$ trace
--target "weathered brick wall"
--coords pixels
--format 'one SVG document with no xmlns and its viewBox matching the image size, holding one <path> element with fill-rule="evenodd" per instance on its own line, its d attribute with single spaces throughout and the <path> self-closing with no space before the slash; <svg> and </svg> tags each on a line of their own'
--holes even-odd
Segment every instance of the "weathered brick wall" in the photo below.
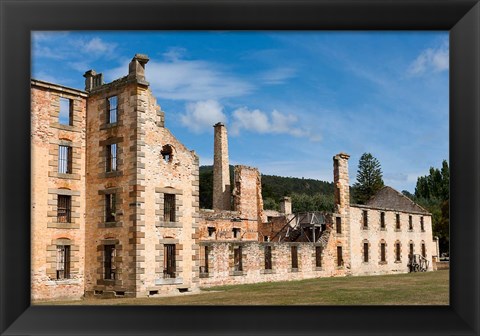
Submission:
<svg viewBox="0 0 480 336">
<path fill-rule="evenodd" d="M 264 216 L 263 213 L 263 203 L 261 185 L 261 179 L 260 174 L 257 168 L 239 165 L 234 167 L 234 181 L 235 185 L 234 194 L 234 209 L 240 213 L 241 218 L 261 222 Z"/>
<path fill-rule="evenodd" d="M 409 246 L 410 242 L 414 244 L 414 254 L 422 254 L 421 247 L 423 241 L 426 247 L 426 257 L 429 262 L 429 270 L 432 270 L 432 254 L 435 250 L 432 234 L 431 216 L 418 213 L 408 213 L 385 209 L 374 209 L 363 206 L 356 206 L 351 206 L 350 212 L 351 220 L 350 227 L 352 270 L 352 274 L 357 275 L 367 275 L 393 273 L 404 273 L 409 271 L 407 266 L 408 262 Z M 380 246 L 381 242 L 386 242 L 386 262 L 382 263 L 380 257 Z M 401 243 L 401 262 L 396 262 L 395 245 L 397 241 Z M 369 243 L 369 261 L 364 263 L 364 243 Z M 366 210 L 368 215 L 368 227 L 364 227 L 363 220 L 363 211 Z M 381 212 L 385 212 L 385 228 L 383 229 L 380 224 Z M 396 214 L 400 214 L 400 230 L 396 230 Z M 413 230 L 409 230 L 409 216 L 412 216 Z M 424 231 L 421 230 L 420 217 L 424 217 Z"/>
<path fill-rule="evenodd" d="M 144 142 L 144 167 L 140 173 L 145 179 L 145 225 L 144 229 L 145 233 L 143 256 L 145 260 L 143 264 L 144 274 L 140 276 L 137 286 L 137 296 L 143 296 L 152 292 L 165 293 L 178 292 L 177 288 L 192 290 L 196 288 L 198 280 L 198 247 L 196 243 L 198 226 L 197 220 L 199 207 L 198 199 L 199 193 L 199 164 L 198 157 L 194 151 L 190 151 L 180 142 L 173 135 L 158 118 L 159 108 L 150 90 L 145 90 L 140 93 L 140 99 L 145 102 L 146 106 L 141 127 L 145 131 Z M 164 244 L 176 244 L 176 279 L 163 279 L 164 261 Z M 164 194 L 175 194 L 175 222 L 169 222 L 164 220 Z M 164 158 L 162 151 L 165 145 L 172 149 L 172 155 Z"/>
<path fill-rule="evenodd" d="M 335 233 L 328 233 L 323 243 L 301 243 L 271 242 L 267 243 L 255 242 L 200 241 L 200 249 L 209 248 L 208 259 L 208 274 L 204 274 L 200 281 L 200 287 L 206 287 L 228 284 L 242 284 L 275 281 L 297 280 L 320 277 L 343 276 L 349 272 L 343 267 L 337 267 L 335 262 L 336 246 Z M 234 268 L 234 254 L 233 249 L 237 246 L 242 246 L 242 256 L 243 272 L 236 272 Z M 272 270 L 265 270 L 265 246 L 271 246 L 272 252 Z M 291 246 L 297 246 L 298 252 L 298 269 L 292 269 L 292 259 Z M 321 267 L 316 267 L 316 259 L 315 254 L 316 246 L 323 246 Z M 205 266 L 205 258 L 203 253 L 200 259 L 200 265 Z"/>
<path fill-rule="evenodd" d="M 258 222 L 255 220 L 241 219 L 239 211 L 221 211 L 205 210 L 200 210 L 199 227 L 199 239 L 204 240 L 258 240 Z M 236 238 L 234 235 L 233 229 L 238 229 L 237 236 Z M 209 233 L 209 227 L 212 232 L 211 236 Z"/>
<path fill-rule="evenodd" d="M 31 131 L 32 158 L 31 165 L 32 178 L 31 189 L 32 201 L 31 242 L 31 260 L 32 300 L 59 298 L 77 299 L 83 295 L 84 285 L 84 258 L 85 254 L 84 245 L 85 223 L 83 215 L 85 208 L 85 136 L 86 96 L 84 92 L 41 81 L 31 80 L 31 114 L 32 118 Z M 71 272 L 70 279 L 56 280 L 57 245 L 69 245 L 71 250 Z M 57 200 L 59 194 L 72 195 L 72 218 L 71 223 L 57 223 Z M 72 146 L 72 174 L 61 174 L 58 169 L 59 145 Z M 59 123 L 60 97 L 70 99 L 73 110 L 73 125 L 64 125 Z"/>
<path fill-rule="evenodd" d="M 142 191 L 142 186 L 137 184 L 137 154 L 138 134 L 143 132 L 137 126 L 138 85 L 134 82 L 129 82 L 124 79 L 97 88 L 90 93 L 87 108 L 87 195 L 86 199 L 87 205 L 86 220 L 88 224 L 86 232 L 86 295 L 92 295 L 94 291 L 110 295 L 115 292 L 124 292 L 128 296 L 133 296 L 135 292 L 136 268 L 135 228 L 134 224 L 137 219 L 137 209 L 140 213 L 143 208 L 143 202 L 137 203 L 137 194 Z M 104 258 L 103 248 L 107 244 L 113 244 L 116 248 L 115 266 L 117 270 L 117 278 L 113 280 L 104 280 L 103 262 Z M 106 146 L 112 143 L 117 143 L 117 170 L 113 172 L 106 172 Z M 116 195 L 116 211 L 115 222 L 107 223 L 105 213 L 105 196 L 108 192 Z M 118 100 L 117 123 L 107 124 L 107 97 L 116 96 Z"/>
</svg>

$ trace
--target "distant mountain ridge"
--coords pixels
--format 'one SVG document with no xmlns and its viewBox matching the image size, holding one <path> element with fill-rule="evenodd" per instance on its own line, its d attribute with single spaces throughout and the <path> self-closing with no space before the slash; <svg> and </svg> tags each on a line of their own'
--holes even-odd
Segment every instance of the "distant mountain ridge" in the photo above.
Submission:
<svg viewBox="0 0 480 336">
<path fill-rule="evenodd" d="M 266 207 L 272 209 L 277 208 L 280 199 L 285 196 L 290 196 L 294 194 L 301 194 L 311 196 L 320 194 L 333 197 L 334 188 L 333 183 L 319 180 L 291 177 L 285 177 L 273 175 L 267 175 L 261 174 L 262 186 L 262 195 Z M 200 180 L 200 207 L 210 209 L 212 205 L 213 175 L 213 166 L 199 166 Z M 234 166 L 230 165 L 230 175 L 231 185 L 233 185 L 233 174 Z"/>
</svg>

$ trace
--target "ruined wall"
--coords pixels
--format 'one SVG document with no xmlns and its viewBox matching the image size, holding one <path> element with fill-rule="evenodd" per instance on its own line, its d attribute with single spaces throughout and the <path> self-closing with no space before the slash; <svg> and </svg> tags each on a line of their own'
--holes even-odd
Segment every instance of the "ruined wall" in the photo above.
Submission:
<svg viewBox="0 0 480 336">
<path fill-rule="evenodd" d="M 194 290 L 198 281 L 198 247 L 196 243 L 198 226 L 197 220 L 199 208 L 199 158 L 194 152 L 189 150 L 175 138 L 162 122 L 163 116 L 150 90 L 142 90 L 139 94 L 139 99 L 143 101 L 145 108 L 143 112 L 141 129 L 145 132 L 143 151 L 145 156 L 142 160 L 142 170 L 140 174 L 145 179 L 145 211 L 144 215 L 145 225 L 145 239 L 141 242 L 142 254 L 145 261 L 143 265 L 144 273 L 138 278 L 137 291 L 138 296 L 176 292 L 180 289 L 185 290 Z M 164 278 L 165 244 L 175 244 L 175 259 L 176 267 L 175 278 Z M 175 199 L 175 221 L 165 220 L 165 195 L 172 195 Z M 171 154 L 164 154 L 170 150 Z"/>
<path fill-rule="evenodd" d="M 318 243 L 252 242 L 200 241 L 200 248 L 202 252 L 207 246 L 208 273 L 201 273 L 200 286 L 205 287 L 229 284 L 242 284 L 275 281 L 297 280 L 320 277 L 343 276 L 347 274 L 345 268 L 336 266 L 335 258 L 336 248 L 336 241 L 334 233 L 328 232 L 324 240 Z M 235 269 L 234 249 L 242 245 L 242 272 Z M 270 246 L 272 255 L 272 269 L 265 269 L 265 246 Z M 298 269 L 292 269 L 292 246 L 297 246 L 298 256 Z M 321 267 L 316 267 L 316 246 L 322 246 L 321 261 Z M 200 265 L 205 268 L 205 253 L 201 253 Z"/>
<path fill-rule="evenodd" d="M 31 144 L 32 148 L 31 155 L 31 196 L 32 215 L 31 228 L 31 262 L 32 300 L 60 298 L 76 299 L 81 297 L 84 291 L 85 221 L 83 216 L 85 209 L 85 134 L 86 96 L 85 92 L 41 81 L 31 80 Z M 57 245 L 70 245 L 70 279 L 57 279 Z M 57 223 L 57 207 L 58 195 L 66 195 L 71 196 L 71 223 Z M 71 146 L 72 150 L 72 172 L 67 174 L 59 173 L 59 145 Z M 60 97 L 70 100 L 72 111 L 72 125 L 59 123 Z"/>
<path fill-rule="evenodd" d="M 204 240 L 258 240 L 258 221 L 241 218 L 239 211 L 215 211 L 202 209 L 200 210 L 199 229 L 199 239 Z M 236 237 L 234 230 L 237 230 Z"/>
<path fill-rule="evenodd" d="M 86 284 L 85 289 L 87 295 L 118 295 L 134 296 L 136 275 L 136 253 L 135 244 L 136 226 L 137 212 L 141 212 L 144 207 L 143 202 L 137 203 L 137 195 L 145 188 L 137 183 L 137 135 L 143 131 L 137 128 L 138 83 L 122 80 L 118 80 L 112 83 L 98 87 L 90 92 L 87 108 L 87 195 L 86 200 L 87 204 L 86 219 L 87 224 L 86 237 Z M 115 279 L 104 279 L 104 264 L 105 257 L 104 252 L 105 245 L 114 245 L 116 250 L 113 266 L 116 270 Z M 117 169 L 107 173 L 107 145 L 117 144 Z M 117 120 L 114 124 L 107 121 L 107 99 L 116 95 L 118 103 Z M 106 195 L 115 195 L 116 202 L 115 217 L 113 221 L 107 221 L 105 206 Z"/>
<path fill-rule="evenodd" d="M 194 286 L 197 270 L 195 253 L 196 221 L 198 210 L 198 158 L 195 153 L 186 149 L 164 126 L 164 115 L 148 87 L 144 74 L 144 68 L 149 59 L 143 55 L 136 55 L 130 64 L 128 76 L 108 84 L 91 87 L 88 105 L 88 126 L 87 130 L 89 149 L 87 164 L 88 177 L 87 220 L 92 223 L 87 233 L 87 295 L 108 296 L 144 296 L 177 291 L 179 287 L 189 289 Z M 117 274 L 115 279 L 104 279 L 104 245 L 115 245 L 116 255 L 114 264 Z M 106 146 L 114 143 L 118 146 L 118 169 L 113 172 L 105 172 Z M 105 222 L 105 194 L 115 194 L 117 202 L 115 222 Z M 116 95 L 118 102 L 117 121 L 113 123 L 106 122 L 107 99 Z M 175 269 L 165 275 L 165 245 L 173 247 Z M 91 84 L 96 81 L 89 81 L 90 72 L 86 72 L 87 82 Z"/>
<path fill-rule="evenodd" d="M 414 249 L 414 254 L 422 254 L 421 244 L 425 242 L 426 252 L 426 257 L 429 262 L 429 270 L 432 270 L 432 254 L 435 254 L 435 246 L 432 238 L 432 233 L 431 216 L 420 213 L 409 213 L 385 209 L 374 209 L 364 206 L 352 205 L 350 211 L 351 221 L 350 225 L 351 235 L 351 245 L 352 275 L 368 275 L 394 273 L 404 273 L 409 271 L 407 266 L 410 247 L 410 243 L 413 243 Z M 386 245 L 386 261 L 382 263 L 380 255 L 380 245 L 383 241 Z M 396 256 L 395 243 L 400 242 L 401 260 L 396 262 Z M 368 243 L 369 247 L 368 254 L 368 262 L 364 262 L 364 243 Z M 363 210 L 367 211 L 368 221 L 368 226 L 364 227 Z M 385 212 L 385 228 L 381 227 L 381 212 Z M 396 214 L 400 214 L 400 230 L 396 229 Z M 421 231 L 420 217 L 423 217 L 425 230 Z M 412 216 L 412 230 L 409 229 L 409 216 Z"/>
<path fill-rule="evenodd" d="M 262 222 L 264 217 L 263 212 L 263 204 L 261 184 L 261 177 L 257 168 L 248 167 L 248 166 L 237 165 L 234 169 L 234 181 L 235 185 L 234 194 L 234 210 L 238 211 L 242 219 L 254 220 L 255 221 Z"/>
</svg>

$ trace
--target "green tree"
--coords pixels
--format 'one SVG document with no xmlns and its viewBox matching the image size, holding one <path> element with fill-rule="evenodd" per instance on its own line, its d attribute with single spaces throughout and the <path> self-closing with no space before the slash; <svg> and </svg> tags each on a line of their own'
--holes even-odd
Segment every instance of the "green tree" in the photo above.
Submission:
<svg viewBox="0 0 480 336">
<path fill-rule="evenodd" d="M 433 235 L 439 237 L 439 243 L 441 252 L 447 252 L 449 249 L 449 179 L 450 175 L 449 170 L 449 166 L 446 160 L 443 160 L 441 169 L 431 167 L 429 170 L 429 175 L 419 177 L 416 184 L 414 201 L 421 205 L 432 214 L 432 225 Z"/>
<path fill-rule="evenodd" d="M 380 164 L 378 160 L 372 154 L 368 153 L 363 153 L 360 159 L 357 172 L 357 181 L 353 187 L 356 202 L 360 204 L 364 204 L 380 189 L 384 186 L 383 178 Z"/>
</svg>

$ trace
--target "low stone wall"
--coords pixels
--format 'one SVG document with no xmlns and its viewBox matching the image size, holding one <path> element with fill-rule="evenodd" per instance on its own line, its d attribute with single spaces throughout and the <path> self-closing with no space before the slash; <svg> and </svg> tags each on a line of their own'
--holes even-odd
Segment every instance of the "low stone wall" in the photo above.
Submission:
<svg viewBox="0 0 480 336">
<path fill-rule="evenodd" d="M 336 260 L 336 247 L 334 239 L 329 239 L 325 246 L 321 243 L 275 242 L 249 242 L 245 241 L 225 242 L 200 242 L 200 249 L 204 251 L 207 246 L 208 271 L 200 274 L 200 287 L 207 287 L 219 285 L 245 284 L 263 282 L 297 280 L 321 277 L 343 276 L 350 272 L 345 267 L 337 267 Z M 235 250 L 241 245 L 242 263 L 241 271 L 235 264 Z M 266 269 L 265 255 L 268 245 L 271 249 L 271 269 Z M 298 258 L 298 268 L 292 268 L 292 247 L 296 247 Z M 316 246 L 322 246 L 321 261 L 321 267 L 317 267 L 316 260 Z M 200 265 L 205 266 L 205 254 L 201 253 Z"/>
</svg>

